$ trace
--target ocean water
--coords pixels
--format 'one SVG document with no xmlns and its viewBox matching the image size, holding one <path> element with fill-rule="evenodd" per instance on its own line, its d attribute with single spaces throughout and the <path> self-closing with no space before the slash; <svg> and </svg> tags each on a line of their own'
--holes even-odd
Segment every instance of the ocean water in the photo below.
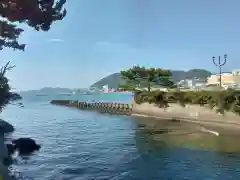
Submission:
<svg viewBox="0 0 240 180">
<path fill-rule="evenodd" d="M 2 112 L 1 117 L 14 125 L 16 129 L 12 136 L 15 137 L 33 137 L 42 147 L 40 151 L 28 157 L 18 158 L 14 163 L 12 168 L 15 172 L 19 172 L 19 179 L 50 180 L 163 180 L 232 180 L 236 180 L 240 179 L 240 158 L 238 137 L 218 137 L 208 134 L 196 132 L 181 134 L 181 132 L 188 132 L 197 128 L 182 124 L 161 123 L 154 120 L 121 116 L 103 114 L 56 106 L 49 104 L 50 99 L 69 99 L 123 102 L 131 102 L 133 96 L 124 94 L 106 94 L 104 95 L 78 95 L 68 96 L 64 95 L 48 96 L 25 96 L 23 100 L 24 108 L 13 106 L 9 106 Z M 178 133 L 155 134 L 148 130 L 153 124 L 155 128 L 164 129 L 174 129 Z M 224 152 L 227 148 L 228 152 Z"/>
</svg>

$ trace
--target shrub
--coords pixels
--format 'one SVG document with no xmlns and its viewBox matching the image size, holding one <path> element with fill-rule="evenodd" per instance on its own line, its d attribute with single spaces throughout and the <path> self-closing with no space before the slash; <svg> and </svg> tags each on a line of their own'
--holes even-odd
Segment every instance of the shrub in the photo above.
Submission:
<svg viewBox="0 0 240 180">
<path fill-rule="evenodd" d="M 173 91 L 169 92 L 155 91 L 150 92 L 144 91 L 139 91 L 135 92 L 134 99 L 137 104 L 146 103 L 156 104 L 156 105 L 161 108 L 170 106 L 167 104 L 172 103 L 177 103 L 184 107 L 185 107 L 186 104 L 196 104 L 202 106 L 207 106 L 212 109 L 216 107 L 216 111 L 221 113 L 222 115 L 226 111 L 234 112 L 236 114 L 240 115 L 240 91 L 232 90 L 227 90 L 221 91 L 217 90 L 218 91 Z"/>
</svg>

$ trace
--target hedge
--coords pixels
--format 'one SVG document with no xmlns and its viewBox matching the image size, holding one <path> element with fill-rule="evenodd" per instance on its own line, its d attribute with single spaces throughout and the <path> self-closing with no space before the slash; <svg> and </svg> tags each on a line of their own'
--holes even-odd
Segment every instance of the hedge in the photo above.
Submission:
<svg viewBox="0 0 240 180">
<path fill-rule="evenodd" d="M 169 106 L 169 103 L 177 103 L 184 107 L 185 107 L 186 104 L 196 104 L 202 106 L 206 106 L 212 109 L 216 107 L 216 111 L 222 114 L 227 111 L 232 112 L 238 115 L 240 115 L 240 91 L 232 90 L 227 90 L 221 91 L 217 90 L 217 91 L 175 91 L 168 92 L 158 91 L 147 92 L 145 91 L 136 91 L 134 97 L 135 103 L 139 104 L 147 102 L 147 103 L 154 104 L 161 108 L 165 108 Z"/>
</svg>

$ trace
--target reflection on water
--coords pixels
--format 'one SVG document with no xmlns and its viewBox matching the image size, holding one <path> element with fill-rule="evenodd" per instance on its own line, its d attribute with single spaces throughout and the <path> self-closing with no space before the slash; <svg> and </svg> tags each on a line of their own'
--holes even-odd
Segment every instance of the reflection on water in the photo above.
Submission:
<svg viewBox="0 0 240 180">
<path fill-rule="evenodd" d="M 12 167 L 24 180 L 32 179 L 37 180 L 59 180 L 63 179 L 70 180 L 150 180 L 201 180 L 205 179 L 218 180 L 236 180 L 240 179 L 240 153 L 215 152 L 214 148 L 222 151 L 220 148 L 234 150 L 234 144 L 237 148 L 238 141 L 233 140 L 234 137 L 227 136 L 221 132 L 219 137 L 209 133 L 203 132 L 199 126 L 175 122 L 157 121 L 146 119 L 136 119 L 131 117 L 102 114 L 57 106 L 51 106 L 43 98 L 38 101 L 24 101 L 25 108 L 19 108 L 15 106 L 9 107 L 4 110 L 2 114 L 2 118 L 7 120 L 17 128 L 12 137 L 31 137 L 43 146 L 40 151 L 30 157 L 29 159 L 17 160 Z M 211 149 L 214 151 L 204 151 L 201 149 Z M 205 147 L 200 147 L 202 142 Z M 101 97 L 95 97 L 96 101 Z M 80 97 L 77 99 L 84 99 L 84 97 Z M 207 142 L 211 142 L 211 147 Z"/>
<path fill-rule="evenodd" d="M 139 126 L 138 130 L 147 137 L 153 141 L 157 144 L 164 144 L 169 147 L 182 147 L 186 148 L 195 149 L 210 150 L 220 152 L 240 152 L 239 134 L 235 134 L 219 128 L 213 130 L 209 127 L 205 127 L 195 124 L 180 122 L 163 121 L 159 120 L 143 118 L 138 118 Z M 219 133 L 219 136 L 216 134 Z"/>
<path fill-rule="evenodd" d="M 191 180 L 214 179 L 222 180 L 239 179 L 240 172 L 239 168 L 239 163 L 240 153 L 219 152 L 213 150 L 220 150 L 211 148 L 213 151 L 207 151 L 202 149 L 210 149 L 210 146 L 200 147 L 198 143 L 195 144 L 190 141 L 191 133 L 187 134 L 181 134 L 184 130 L 190 132 L 191 129 L 189 125 L 185 124 L 173 124 L 169 122 L 162 122 L 162 126 L 156 125 L 154 121 L 147 119 L 143 120 L 139 119 L 140 123 L 140 127 L 135 136 L 137 150 L 140 157 L 133 164 L 139 164 L 143 163 L 146 164 L 145 169 L 138 168 L 138 173 L 140 173 L 142 179 L 162 179 L 167 180 L 171 179 L 178 180 L 188 179 Z M 159 129 L 176 129 L 173 131 L 159 134 L 149 133 L 155 130 L 152 128 Z M 215 137 L 210 134 L 205 134 L 199 132 L 199 133 L 193 133 L 193 137 L 198 134 L 201 140 L 204 141 L 204 137 Z M 188 147 L 183 149 L 182 146 Z"/>
</svg>

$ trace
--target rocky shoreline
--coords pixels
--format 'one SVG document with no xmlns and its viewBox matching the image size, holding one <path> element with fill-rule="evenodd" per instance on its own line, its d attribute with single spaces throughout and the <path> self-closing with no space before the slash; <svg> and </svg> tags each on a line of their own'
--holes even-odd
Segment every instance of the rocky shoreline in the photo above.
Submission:
<svg viewBox="0 0 240 180">
<path fill-rule="evenodd" d="M 13 126 L 7 122 L 1 119 L 0 120 L 0 179 L 9 180 L 14 180 L 15 178 L 11 176 L 9 171 L 9 167 L 12 163 L 12 155 L 16 152 L 18 152 L 20 156 L 21 155 L 28 155 L 35 151 L 40 149 L 40 145 L 37 145 L 34 140 L 33 140 L 30 138 L 21 138 L 14 140 L 11 141 L 13 142 L 6 142 L 5 139 L 5 135 L 11 133 L 15 130 Z"/>
<path fill-rule="evenodd" d="M 1 171 L 0 177 L 5 180 L 12 180 L 13 178 L 9 175 L 8 164 L 5 162 L 8 161 L 11 159 L 11 156 L 9 152 L 8 153 L 7 145 L 5 143 L 5 134 L 10 133 L 12 133 L 14 131 L 14 127 L 12 125 L 5 121 L 1 119 L 0 120 L 0 173 Z"/>
</svg>

